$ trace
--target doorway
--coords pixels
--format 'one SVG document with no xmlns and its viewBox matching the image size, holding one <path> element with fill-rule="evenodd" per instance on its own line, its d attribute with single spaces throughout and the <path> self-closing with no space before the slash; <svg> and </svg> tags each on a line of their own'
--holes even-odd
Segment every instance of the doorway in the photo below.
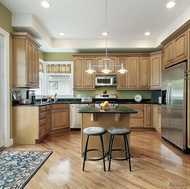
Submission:
<svg viewBox="0 0 190 189">
<path fill-rule="evenodd" d="M 4 136 L 3 120 L 3 109 L 2 98 L 3 80 L 2 76 L 3 72 L 2 73 L 3 62 L 3 58 L 4 60 L 3 55 L 3 37 L 0 33 L 0 74 L 1 72 L 0 76 L 1 74 L 0 83 L 0 90 L 1 88 L 0 93 L 0 148 L 4 146 L 3 136 Z"/>
<path fill-rule="evenodd" d="M 10 103 L 11 99 L 10 92 L 10 66 L 9 55 L 10 57 L 9 50 L 9 33 L 4 30 L 1 27 L 0 29 L 0 147 L 7 147 L 13 144 L 13 140 L 10 136 Z"/>
</svg>

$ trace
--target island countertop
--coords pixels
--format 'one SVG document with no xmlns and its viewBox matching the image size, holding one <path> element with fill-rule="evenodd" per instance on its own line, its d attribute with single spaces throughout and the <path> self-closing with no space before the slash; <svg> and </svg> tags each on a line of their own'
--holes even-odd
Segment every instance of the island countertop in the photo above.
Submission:
<svg viewBox="0 0 190 189">
<path fill-rule="evenodd" d="M 89 106 L 90 107 L 84 107 L 78 110 L 78 113 L 99 113 L 103 114 L 101 113 L 110 114 L 133 114 L 138 112 L 130 108 L 123 106 L 119 106 L 114 109 L 104 110 L 97 108 Z"/>
</svg>

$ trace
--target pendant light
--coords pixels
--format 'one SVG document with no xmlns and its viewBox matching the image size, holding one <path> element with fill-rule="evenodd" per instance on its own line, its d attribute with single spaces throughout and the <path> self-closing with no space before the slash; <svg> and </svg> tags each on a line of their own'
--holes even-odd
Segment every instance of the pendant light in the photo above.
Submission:
<svg viewBox="0 0 190 189">
<path fill-rule="evenodd" d="M 97 72 L 92 68 L 95 67 L 102 67 L 104 68 L 100 71 L 103 72 L 101 73 L 108 74 L 112 72 L 109 68 L 110 67 L 118 67 L 118 65 L 111 65 L 111 59 L 108 57 L 107 52 L 107 38 L 108 34 L 107 29 L 107 0 L 106 0 L 106 4 L 105 6 L 106 12 L 105 16 L 106 15 L 105 19 L 106 23 L 106 32 L 102 32 L 104 33 L 102 34 L 106 36 L 106 49 L 105 56 L 102 60 L 102 65 L 93 65 L 90 63 L 88 68 L 85 72 L 92 74 L 92 73 Z M 117 72 L 122 74 L 127 72 L 127 71 L 124 67 L 123 63 L 122 63 L 119 70 Z"/>
</svg>

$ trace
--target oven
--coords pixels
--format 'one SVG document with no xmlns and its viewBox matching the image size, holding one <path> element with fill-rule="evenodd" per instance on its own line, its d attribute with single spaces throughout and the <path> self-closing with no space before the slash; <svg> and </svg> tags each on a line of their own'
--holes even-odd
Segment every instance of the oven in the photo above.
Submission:
<svg viewBox="0 0 190 189">
<path fill-rule="evenodd" d="M 95 108 L 99 108 L 100 110 L 101 106 L 100 104 L 104 102 L 104 101 L 108 101 L 110 105 L 110 109 L 114 109 L 117 108 L 118 105 L 117 100 L 117 95 L 115 94 L 98 94 L 100 95 L 95 95 Z"/>
</svg>

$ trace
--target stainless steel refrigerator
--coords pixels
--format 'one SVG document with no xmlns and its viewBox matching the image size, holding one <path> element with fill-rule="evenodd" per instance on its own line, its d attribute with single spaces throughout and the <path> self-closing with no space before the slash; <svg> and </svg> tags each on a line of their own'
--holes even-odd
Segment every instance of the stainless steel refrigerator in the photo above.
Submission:
<svg viewBox="0 0 190 189">
<path fill-rule="evenodd" d="M 172 143 L 186 153 L 187 147 L 187 104 L 187 89 L 186 91 L 187 83 L 187 63 L 183 62 L 176 65 L 163 70 L 162 75 L 162 93 L 161 116 L 161 136 L 165 139 Z"/>
</svg>

